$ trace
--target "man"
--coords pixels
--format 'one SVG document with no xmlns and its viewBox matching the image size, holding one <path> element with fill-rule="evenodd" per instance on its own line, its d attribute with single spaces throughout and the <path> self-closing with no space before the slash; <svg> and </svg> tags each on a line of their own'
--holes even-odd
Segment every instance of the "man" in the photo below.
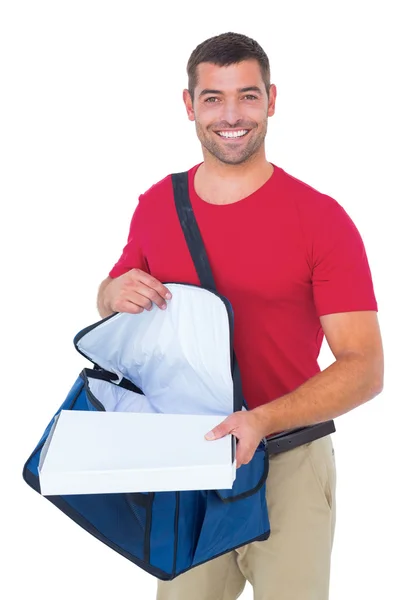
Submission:
<svg viewBox="0 0 400 600">
<path fill-rule="evenodd" d="M 371 273 L 360 234 L 346 212 L 335 200 L 300 181 L 266 159 L 264 142 L 269 118 L 274 114 L 277 90 L 271 82 L 268 57 L 258 43 L 243 35 L 228 33 L 206 40 L 195 49 L 188 62 L 188 87 L 183 96 L 189 120 L 194 121 L 205 161 L 189 170 L 190 197 L 212 267 L 218 291 L 232 302 L 235 318 L 235 347 L 243 381 L 243 389 L 250 411 L 233 414 L 206 437 L 211 440 L 232 433 L 238 438 L 237 466 L 249 462 L 262 436 L 333 419 L 378 395 L 383 388 L 383 353 Z M 330 435 L 270 458 L 267 498 L 272 531 L 268 541 L 250 544 L 191 570 L 170 582 L 159 582 L 158 600 L 232 600 L 239 597 L 247 579 L 254 587 L 255 600 L 324 600 L 328 598 L 330 559 L 335 523 L 335 465 Z M 181 230 L 174 204 L 170 175 L 142 195 L 131 222 L 129 238 L 121 257 L 99 289 L 98 306 L 102 318 L 114 312 L 138 313 L 152 308 L 165 310 L 172 296 L 163 282 L 199 283 Z M 316 361 L 324 335 L 337 360 L 321 373 Z"/>
</svg>

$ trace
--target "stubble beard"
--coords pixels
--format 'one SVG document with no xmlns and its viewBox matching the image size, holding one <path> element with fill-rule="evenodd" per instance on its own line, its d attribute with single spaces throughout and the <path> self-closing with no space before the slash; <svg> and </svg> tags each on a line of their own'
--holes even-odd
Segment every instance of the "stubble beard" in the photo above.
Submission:
<svg viewBox="0 0 400 600">
<path fill-rule="evenodd" d="M 215 138 L 216 134 L 211 130 L 205 130 L 195 119 L 195 123 L 197 135 L 204 149 L 222 163 L 229 165 L 237 165 L 242 164 L 250 160 L 254 155 L 258 154 L 259 150 L 264 146 L 267 130 L 267 119 L 257 125 L 258 133 L 254 136 L 254 129 L 251 131 L 252 139 L 240 150 L 234 147 L 225 149 L 222 147 L 223 141 L 221 138 L 221 143 Z"/>
</svg>

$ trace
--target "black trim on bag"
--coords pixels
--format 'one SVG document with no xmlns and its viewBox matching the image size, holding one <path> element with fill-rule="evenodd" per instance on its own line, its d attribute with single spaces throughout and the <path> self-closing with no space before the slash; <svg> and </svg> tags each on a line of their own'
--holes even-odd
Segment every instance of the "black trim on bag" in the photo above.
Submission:
<svg viewBox="0 0 400 600">
<path fill-rule="evenodd" d="M 153 513 L 152 511 L 154 498 L 155 496 L 155 492 L 152 492 L 148 494 L 149 496 L 149 501 L 147 506 L 146 523 L 144 543 L 144 561 L 150 564 L 150 541 L 152 522 L 152 517 Z"/>
<path fill-rule="evenodd" d="M 86 369 L 84 369 L 81 373 L 81 375 L 84 381 L 84 385 L 86 393 L 88 399 L 95 409 L 99 411 L 106 412 L 106 410 L 104 406 L 94 395 L 90 389 L 90 386 L 86 371 Z"/>
<path fill-rule="evenodd" d="M 268 446 L 265 446 L 264 457 L 264 467 L 263 472 L 257 484 L 251 489 L 236 495 L 227 497 L 222 496 L 218 490 L 213 490 L 222 502 L 226 504 L 245 499 L 253 495 L 261 489 L 266 482 L 268 476 L 269 470 L 269 461 Z"/>
<path fill-rule="evenodd" d="M 120 313 L 114 313 L 86 327 L 75 335 L 73 339 L 73 343 L 77 352 L 93 363 L 93 360 L 79 349 L 77 344 L 86 334 L 100 325 L 104 323 L 115 316 L 115 315 Z"/>
<path fill-rule="evenodd" d="M 233 463 L 236 457 L 236 451 L 237 439 L 233 434 L 231 437 L 231 447 L 232 459 L 232 463 Z"/>
<path fill-rule="evenodd" d="M 237 359 L 233 349 L 233 340 L 232 342 L 232 377 L 233 381 L 234 403 L 234 412 L 242 410 L 243 405 L 248 410 L 248 406 L 243 394 L 242 383 L 241 378 L 240 371 Z"/>
<path fill-rule="evenodd" d="M 174 534 L 174 551 L 172 571 L 172 577 L 173 579 L 176 575 L 177 556 L 178 552 L 178 543 L 179 523 L 180 501 L 180 492 L 176 492 L 176 506 L 175 511 Z"/>
<path fill-rule="evenodd" d="M 145 510 L 145 519 L 143 531 L 144 535 L 143 552 L 143 561 L 150 564 L 150 538 L 152 522 L 152 511 L 155 494 L 154 492 L 148 493 L 142 493 L 136 492 L 134 493 L 127 493 L 123 494 L 130 510 L 140 524 L 140 519 L 136 513 L 134 506 L 135 505 Z"/>
<path fill-rule="evenodd" d="M 98 366 L 94 369 L 86 368 L 85 370 L 91 378 L 105 381 L 113 384 L 117 386 L 136 393 L 143 395 L 143 391 L 137 386 L 125 377 L 124 376 L 118 384 L 118 376 L 114 373 L 106 370 Z"/>
<path fill-rule="evenodd" d="M 147 509 L 150 503 L 151 505 L 154 497 L 154 493 L 147 493 L 133 492 L 129 492 L 131 493 L 126 493 L 125 496 L 127 496 L 129 501 L 131 501 L 141 507 Z"/>
<path fill-rule="evenodd" d="M 229 329 L 230 358 L 231 374 L 233 381 L 234 398 L 233 399 L 233 412 L 241 411 L 244 405 L 247 409 L 247 404 L 243 396 L 241 378 L 237 360 L 234 350 L 233 341 L 234 343 L 234 324 L 233 309 L 229 300 L 224 296 L 220 294 L 214 289 L 195 284 L 167 281 L 162 284 L 166 286 L 171 285 L 177 285 L 196 288 L 205 290 L 211 293 L 220 299 L 223 303 L 227 313 Z"/>
<path fill-rule="evenodd" d="M 112 379 L 109 379 L 107 375 L 107 370 L 103 373 L 100 371 L 85 368 L 80 374 L 84 381 L 85 390 L 87 395 L 88 399 L 96 410 L 106 412 L 106 408 L 104 406 L 93 393 L 90 388 L 90 384 L 88 374 L 92 378 L 107 381 L 105 382 L 113 383 Z M 127 390 L 134 391 L 139 390 L 138 394 L 139 393 L 144 394 L 134 384 L 128 385 L 131 383 L 127 380 L 124 380 L 129 383 L 122 385 L 114 384 L 118 387 L 122 387 Z"/>
</svg>

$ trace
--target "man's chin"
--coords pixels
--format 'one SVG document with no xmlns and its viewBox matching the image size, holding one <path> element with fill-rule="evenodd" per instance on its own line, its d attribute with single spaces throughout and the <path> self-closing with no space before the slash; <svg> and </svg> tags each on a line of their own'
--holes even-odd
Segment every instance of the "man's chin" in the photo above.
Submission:
<svg viewBox="0 0 400 600">
<path fill-rule="evenodd" d="M 248 161 L 251 157 L 251 153 L 247 153 L 239 152 L 241 153 L 229 152 L 222 152 L 214 151 L 216 152 L 211 152 L 215 158 L 216 158 L 221 162 L 228 165 L 239 165 L 244 163 Z"/>
<path fill-rule="evenodd" d="M 223 164 L 230 165 L 238 165 L 243 164 L 248 161 L 250 157 L 246 156 L 247 157 L 239 158 L 217 157 Z"/>
<path fill-rule="evenodd" d="M 204 149 L 216 159 L 222 163 L 228 165 L 238 165 L 246 163 L 256 155 L 257 155 L 262 144 L 258 145 L 251 144 L 241 148 L 237 147 L 226 148 L 217 143 L 210 143 L 210 140 L 204 140 L 202 143 Z M 209 143 L 204 143 L 206 141 Z"/>
</svg>

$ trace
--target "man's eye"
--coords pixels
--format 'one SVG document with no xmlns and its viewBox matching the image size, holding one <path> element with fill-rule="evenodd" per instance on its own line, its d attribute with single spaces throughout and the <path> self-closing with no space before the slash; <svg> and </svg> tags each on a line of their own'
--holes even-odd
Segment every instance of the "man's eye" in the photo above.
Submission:
<svg viewBox="0 0 400 600">
<path fill-rule="evenodd" d="M 213 103 L 219 99 L 216 97 L 210 97 L 206 99 L 205 102 L 212 103 Z"/>
<path fill-rule="evenodd" d="M 251 94 L 247 94 L 245 97 L 245 99 L 256 100 L 257 100 L 257 97 L 256 96 Z"/>
</svg>

